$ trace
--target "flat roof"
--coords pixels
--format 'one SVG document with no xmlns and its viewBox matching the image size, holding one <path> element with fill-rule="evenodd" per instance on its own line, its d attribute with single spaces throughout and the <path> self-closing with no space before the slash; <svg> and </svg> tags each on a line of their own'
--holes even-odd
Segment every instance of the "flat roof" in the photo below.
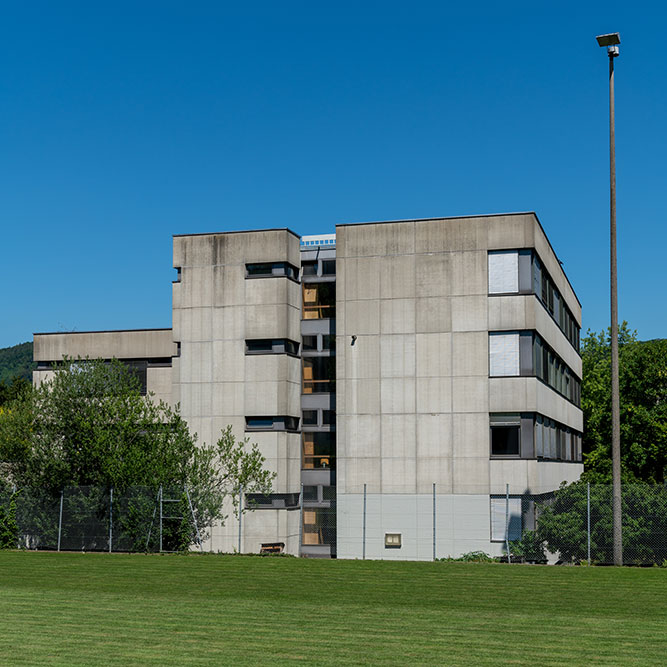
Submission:
<svg viewBox="0 0 667 667">
<path fill-rule="evenodd" d="M 117 330 L 119 329 L 109 330 L 79 331 L 69 331 L 47 332 L 34 332 L 32 336 L 62 335 L 94 334 L 111 333 L 126 333 L 145 332 L 168 331 L 172 331 L 172 327 L 167 328 L 151 328 L 131 329 Z"/>
<path fill-rule="evenodd" d="M 181 237 L 195 236 L 218 235 L 252 233 L 265 232 L 286 231 L 300 239 L 302 237 L 292 230 L 286 227 L 280 228 L 251 229 L 245 230 L 235 230 L 220 232 L 191 233 L 187 234 L 173 234 L 172 238 Z"/>
</svg>

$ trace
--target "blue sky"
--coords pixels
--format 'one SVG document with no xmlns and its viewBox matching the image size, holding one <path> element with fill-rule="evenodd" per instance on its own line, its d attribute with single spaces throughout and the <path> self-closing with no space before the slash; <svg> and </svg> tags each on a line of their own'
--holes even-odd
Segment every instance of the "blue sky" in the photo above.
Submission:
<svg viewBox="0 0 667 667">
<path fill-rule="evenodd" d="M 645 339 L 667 336 L 667 310 L 655 286 L 662 282 L 667 229 L 665 208 L 667 64 L 658 34 L 667 19 L 664 3 L 591 2 L 469 3 L 417 2 L 289 2 L 239 5 L 221 2 L 5 3 L 0 28 L 0 50 L 4 63 L 0 93 L 0 206 L 4 276 L 0 347 L 31 339 L 33 332 L 171 326 L 171 234 L 287 226 L 301 234 L 332 232 L 342 222 L 535 210 L 584 306 L 584 329 L 608 327 L 608 139 L 607 56 L 593 38 L 602 32 L 621 31 L 621 56 L 616 60 L 619 257 L 619 313 Z"/>
</svg>

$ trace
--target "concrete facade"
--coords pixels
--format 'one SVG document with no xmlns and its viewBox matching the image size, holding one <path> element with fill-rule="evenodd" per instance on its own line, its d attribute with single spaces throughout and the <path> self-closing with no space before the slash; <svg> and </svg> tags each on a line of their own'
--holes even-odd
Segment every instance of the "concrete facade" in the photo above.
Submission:
<svg viewBox="0 0 667 667">
<path fill-rule="evenodd" d="M 490 457 L 490 413 L 538 413 L 581 433 L 583 422 L 581 410 L 535 377 L 489 377 L 489 331 L 536 331 L 580 379 L 582 359 L 535 294 L 493 295 L 489 294 L 488 251 L 507 250 L 535 250 L 579 325 L 582 310 L 534 213 L 513 215 L 342 225 L 337 227 L 337 466 L 338 556 L 355 558 L 362 554 L 362 533 L 357 520 L 366 490 L 367 522 L 378 535 L 366 534 L 369 556 L 379 558 L 432 558 L 434 484 L 436 491 L 437 554 L 448 556 L 474 550 L 499 551 L 501 545 L 489 544 L 490 495 L 505 494 L 508 483 L 512 494 L 553 492 L 562 481 L 576 481 L 582 470 L 581 463 Z M 384 533 L 403 534 L 402 549 L 384 549 Z"/>
<path fill-rule="evenodd" d="M 353 558 L 427 559 L 479 550 L 500 554 L 502 545 L 492 538 L 493 498 L 505 494 L 546 494 L 581 475 L 580 438 L 583 422 L 577 390 L 582 365 L 577 346 L 582 309 L 534 213 L 338 225 L 335 236 L 301 238 L 287 229 L 174 236 L 173 329 L 156 332 L 115 332 L 35 335 L 35 360 L 46 362 L 35 374 L 36 383 L 62 355 L 128 359 L 170 359 L 170 366 L 147 368 L 148 387 L 179 407 L 201 442 L 212 443 L 229 424 L 235 435 L 257 443 L 275 477 L 273 503 L 244 516 L 242 551 L 255 552 L 266 542 L 283 542 L 289 554 Z M 206 549 L 229 552 L 237 547 L 238 525 L 231 515 L 224 527 L 214 526 Z M 400 535 L 401 545 L 385 546 L 385 535 Z"/>
<path fill-rule="evenodd" d="M 180 343 L 181 356 L 173 361 L 173 399 L 180 404 L 182 414 L 202 442 L 213 443 L 228 424 L 237 438 L 251 437 L 266 459 L 266 469 L 276 473 L 273 492 L 283 494 L 300 494 L 300 433 L 286 431 L 248 432 L 246 417 L 281 416 L 300 418 L 301 369 L 298 357 L 285 354 L 246 356 L 246 340 L 279 339 L 300 340 L 301 292 L 298 282 L 285 276 L 248 278 L 246 274 L 246 264 L 286 262 L 297 268 L 300 264 L 299 237 L 287 230 L 264 231 L 174 237 L 174 262 L 181 279 L 173 284 L 173 338 Z M 290 553 L 298 552 L 299 510 L 262 510 L 247 517 L 242 551 L 259 551 L 261 543 L 283 541 Z M 224 527 L 213 527 L 210 549 L 229 551 L 236 543 L 238 527 L 234 520 L 228 520 Z"/>
</svg>

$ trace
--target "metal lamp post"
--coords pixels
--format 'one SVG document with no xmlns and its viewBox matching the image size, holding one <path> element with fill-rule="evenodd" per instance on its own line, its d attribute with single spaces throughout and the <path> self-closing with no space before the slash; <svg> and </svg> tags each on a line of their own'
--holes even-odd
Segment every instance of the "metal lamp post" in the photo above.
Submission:
<svg viewBox="0 0 667 667">
<path fill-rule="evenodd" d="M 610 281 L 611 303 L 611 392 L 612 414 L 612 458 L 613 560 L 615 565 L 622 565 L 623 560 L 622 543 L 622 506 L 621 483 L 620 420 L 618 337 L 617 257 L 616 220 L 616 185 L 615 162 L 615 118 L 614 95 L 614 59 L 619 55 L 620 33 L 611 33 L 595 37 L 600 47 L 606 47 L 609 59 L 609 111 L 610 133 Z"/>
</svg>

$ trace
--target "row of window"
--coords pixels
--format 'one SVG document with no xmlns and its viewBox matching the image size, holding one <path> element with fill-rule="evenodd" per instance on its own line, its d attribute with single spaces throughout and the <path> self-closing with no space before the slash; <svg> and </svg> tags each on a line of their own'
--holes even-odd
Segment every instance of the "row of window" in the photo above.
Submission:
<svg viewBox="0 0 667 667">
<path fill-rule="evenodd" d="M 290 416 L 245 416 L 246 426 L 246 431 L 284 431 L 297 432 L 299 428 L 299 418 Z"/>
<path fill-rule="evenodd" d="M 490 415 L 490 457 L 540 459 L 559 461 L 578 462 L 582 461 L 581 436 L 579 432 L 541 415 L 532 413 L 502 413 Z"/>
<path fill-rule="evenodd" d="M 563 396 L 579 407 L 581 403 L 581 383 L 571 370 L 536 333 L 533 342 L 533 371 L 535 375 Z"/>
<path fill-rule="evenodd" d="M 294 356 L 298 356 L 299 352 L 299 344 L 291 339 L 249 339 L 245 341 L 245 352 L 247 355 L 262 354 L 288 354 Z"/>
<path fill-rule="evenodd" d="M 299 269 L 295 266 L 288 262 L 266 262 L 262 263 L 250 263 L 246 264 L 246 278 L 284 277 L 285 276 L 297 282 L 299 278 Z M 323 260 L 306 261 L 302 263 L 302 276 L 320 276 L 324 277 L 335 276 L 336 271 L 335 264 L 335 259 Z M 178 269 L 177 281 L 180 281 L 180 269 Z"/>
<path fill-rule="evenodd" d="M 532 331 L 514 332 L 489 332 L 489 376 L 494 377 L 533 376 L 540 379 L 568 400 L 579 406 L 581 398 L 581 383 L 575 374 L 555 352 L 543 340 L 539 335 Z"/>
<path fill-rule="evenodd" d="M 488 255 L 488 290 L 490 295 L 507 294 L 535 294 L 553 318 L 572 346 L 578 351 L 580 340 L 580 329 L 555 284 L 534 250 L 490 251 Z"/>
<path fill-rule="evenodd" d="M 336 337 L 332 334 L 316 334 L 311 335 L 306 335 L 302 336 L 303 353 L 312 352 L 331 352 L 335 351 L 336 343 Z"/>
<path fill-rule="evenodd" d="M 288 354 L 294 356 L 299 356 L 299 343 L 289 339 L 282 338 L 280 339 L 247 339 L 245 342 L 245 352 L 248 355 L 259 354 Z M 304 353 L 313 352 L 328 352 L 335 351 L 335 335 L 325 334 L 317 335 L 305 335 L 302 339 L 302 348 Z"/>
<path fill-rule="evenodd" d="M 302 262 L 302 274 L 304 277 L 311 276 L 334 276 L 336 273 L 336 266 L 335 259 L 319 259 L 321 260 L 306 261 Z"/>
<path fill-rule="evenodd" d="M 250 263 L 246 264 L 246 278 L 286 277 L 294 281 L 298 282 L 299 278 L 299 269 L 288 262 L 266 262 L 262 263 Z"/>
<path fill-rule="evenodd" d="M 336 414 L 334 410 L 318 409 L 308 409 L 302 411 L 302 423 L 303 427 L 328 427 L 335 426 L 336 422 Z"/>
<path fill-rule="evenodd" d="M 580 329 L 561 295 L 550 276 L 535 253 L 532 254 L 533 290 L 552 316 L 573 347 L 579 351 L 580 337 Z"/>
</svg>

